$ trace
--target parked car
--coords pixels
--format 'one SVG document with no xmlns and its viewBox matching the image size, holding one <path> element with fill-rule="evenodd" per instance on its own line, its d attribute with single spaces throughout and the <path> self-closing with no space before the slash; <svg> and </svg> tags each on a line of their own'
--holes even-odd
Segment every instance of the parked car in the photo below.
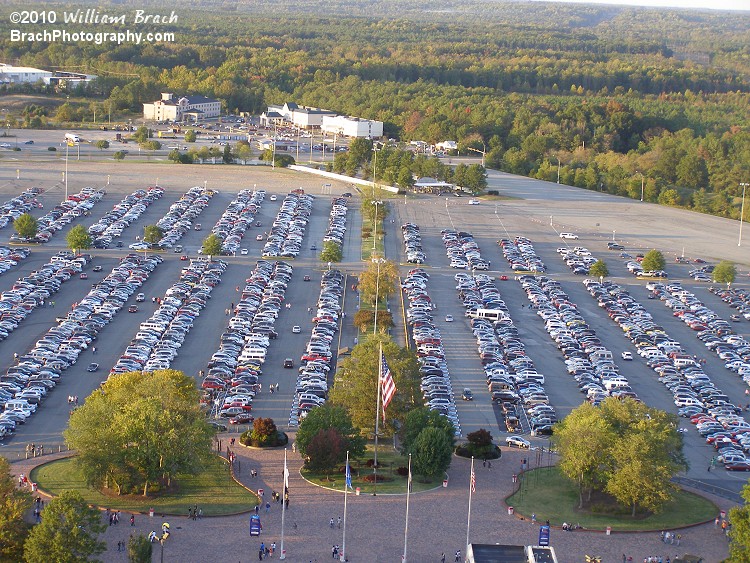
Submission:
<svg viewBox="0 0 750 563">
<path fill-rule="evenodd" d="M 520 436 L 516 435 L 512 435 L 505 438 L 507 446 L 511 447 L 526 448 L 530 448 L 530 442 Z"/>
</svg>

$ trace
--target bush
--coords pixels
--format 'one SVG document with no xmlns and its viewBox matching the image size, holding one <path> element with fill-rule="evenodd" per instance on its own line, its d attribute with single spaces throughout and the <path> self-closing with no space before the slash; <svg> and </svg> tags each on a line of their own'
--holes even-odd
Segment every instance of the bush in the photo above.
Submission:
<svg viewBox="0 0 750 563">
<path fill-rule="evenodd" d="M 398 467 L 396 471 L 399 476 L 403 476 L 404 477 L 408 476 L 408 468 L 406 467 L 400 466 L 402 467 Z"/>
<path fill-rule="evenodd" d="M 363 477 L 362 480 L 369 483 L 373 483 L 377 480 L 378 483 L 392 481 L 392 478 L 379 474 L 377 476 L 374 474 L 370 474 Z"/>
<path fill-rule="evenodd" d="M 489 195 L 499 196 L 499 190 L 488 190 L 487 193 Z"/>
<path fill-rule="evenodd" d="M 262 441 L 257 441 L 252 438 L 253 430 L 248 430 L 240 435 L 239 441 L 242 445 L 262 448 L 265 447 L 276 447 L 288 444 L 288 437 L 284 432 L 278 431 L 276 433 L 273 437 L 267 437 Z"/>
<path fill-rule="evenodd" d="M 476 459 L 489 460 L 499 459 L 501 457 L 502 453 L 501 449 L 497 446 L 492 446 L 492 449 L 485 451 L 476 451 L 472 444 L 468 443 L 464 443 L 455 448 L 454 452 L 457 456 L 467 458 L 475 457 Z"/>
</svg>

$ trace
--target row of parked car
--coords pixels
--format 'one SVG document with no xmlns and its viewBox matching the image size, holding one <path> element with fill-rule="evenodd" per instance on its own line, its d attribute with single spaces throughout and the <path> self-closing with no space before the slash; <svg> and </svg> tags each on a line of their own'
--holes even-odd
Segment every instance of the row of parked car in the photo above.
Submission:
<svg viewBox="0 0 750 563">
<path fill-rule="evenodd" d="M 484 311 L 500 311 L 502 315 L 473 317 L 471 321 L 471 326 L 476 339 L 488 386 L 492 400 L 498 403 L 504 415 L 507 430 L 512 432 L 521 430 L 522 422 L 519 409 L 523 409 L 531 434 L 551 434 L 552 425 L 557 421 L 556 414 L 544 389 L 545 377 L 538 372 L 532 360 L 526 353 L 525 347 L 509 314 L 508 308 L 501 296 L 492 277 L 481 275 L 473 278 L 457 278 L 459 291 L 463 293 L 465 306 L 468 299 L 481 300 L 482 305 L 492 309 L 478 309 L 480 313 Z"/>
<path fill-rule="evenodd" d="M 672 394 L 680 416 L 691 417 L 692 422 L 701 424 L 698 430 L 704 437 L 719 433 L 730 433 L 730 444 L 725 444 L 724 439 L 711 441 L 717 452 L 717 457 L 729 470 L 750 470 L 750 462 L 733 442 L 741 436 L 750 435 L 750 425 L 741 415 L 741 409 L 732 403 L 729 397 L 716 387 L 695 358 L 687 355 L 679 342 L 669 336 L 663 328 L 656 323 L 650 313 L 623 288 L 612 281 L 601 282 L 586 279 L 585 284 L 589 292 L 621 328 L 637 349 L 639 354 L 647 360 L 647 365 L 657 373 L 659 379 Z"/>
<path fill-rule="evenodd" d="M 26 189 L 19 195 L 4 202 L 0 207 L 0 228 L 3 228 L 25 213 L 29 212 L 35 208 L 42 208 L 42 204 L 36 199 L 41 191 L 39 187 L 34 187 Z"/>
<path fill-rule="evenodd" d="M 221 418 L 229 418 L 232 423 L 244 423 L 252 421 L 251 411 L 254 397 L 260 389 L 262 370 L 271 338 L 276 336 L 274 325 L 280 312 L 293 271 L 289 263 L 260 260 L 246 280 L 241 298 L 221 336 L 219 349 L 213 354 L 207 366 L 207 372 L 200 386 L 208 392 L 206 399 L 214 399 L 214 415 Z"/>
<path fill-rule="evenodd" d="M 0 246 L 0 274 L 3 274 L 15 266 L 22 260 L 26 258 L 31 254 L 31 250 L 27 248 L 14 247 L 12 248 L 4 246 Z"/>
<path fill-rule="evenodd" d="M 197 186 L 187 191 L 178 201 L 171 205 L 169 211 L 157 222 L 157 226 L 162 230 L 163 236 L 157 245 L 161 248 L 172 248 L 182 237 L 186 233 L 192 229 L 193 222 L 208 205 L 215 192 L 212 190 Z"/>
<path fill-rule="evenodd" d="M 300 193 L 296 190 L 285 197 L 268 234 L 262 253 L 263 257 L 296 257 L 301 250 L 303 239 L 312 209 L 314 198 L 311 194 Z"/>
<path fill-rule="evenodd" d="M 18 279 L 9 290 L 0 293 L 0 340 L 4 340 L 34 309 L 44 304 L 45 300 L 59 291 L 62 283 L 81 271 L 78 262 L 74 262 L 75 257 L 71 251 L 62 251 L 51 257 L 50 261 L 28 275 Z"/>
<path fill-rule="evenodd" d="M 696 295 L 685 289 L 678 283 L 672 283 L 668 285 L 656 284 L 653 288 L 654 293 L 675 311 L 674 316 L 678 317 L 692 329 L 697 331 L 697 337 L 724 362 L 726 368 L 738 374 L 746 384 L 750 385 L 750 342 L 744 337 L 735 333 L 732 329 L 730 323 L 722 318 L 698 299 Z"/>
<path fill-rule="evenodd" d="M 162 197 L 164 189 L 157 186 L 153 186 L 146 189 L 139 189 L 126 196 L 101 218 L 88 228 L 88 233 L 93 237 L 92 246 L 96 248 L 107 249 L 112 243 L 114 238 L 120 237 L 124 229 L 140 218 L 150 204 Z"/>
<path fill-rule="evenodd" d="M 228 206 L 212 229 L 212 233 L 222 240 L 221 249 L 222 255 L 234 255 L 240 248 L 241 242 L 248 228 L 254 225 L 260 227 L 261 223 L 255 220 L 266 194 L 266 190 L 241 190 Z"/>
<path fill-rule="evenodd" d="M 328 226 L 323 238 L 323 242 L 334 242 L 342 247 L 344 240 L 344 236 L 346 232 L 347 213 L 348 199 L 344 197 L 334 197 L 332 200 Z"/>
<path fill-rule="evenodd" d="M 451 382 L 440 331 L 433 319 L 433 304 L 427 289 L 429 275 L 422 267 L 410 270 L 401 286 L 408 298 L 407 321 L 412 330 L 412 335 L 417 351 L 424 403 L 429 409 L 440 413 L 449 419 L 454 427 L 456 436 L 462 434 Z"/>
<path fill-rule="evenodd" d="M 741 316 L 750 321 L 750 290 L 742 288 L 725 288 L 713 286 L 708 289 L 720 298 L 731 308 L 736 310 L 737 314 L 732 315 L 730 319 L 737 322 L 741 320 Z"/>
<path fill-rule="evenodd" d="M 470 232 L 458 231 L 451 229 L 444 229 L 441 232 L 443 242 L 446 248 L 446 253 L 450 260 L 450 267 L 459 269 L 478 270 L 488 270 L 490 266 L 490 261 L 482 258 L 479 247 L 473 236 Z"/>
<path fill-rule="evenodd" d="M 537 254 L 530 240 L 526 237 L 518 236 L 512 240 L 505 238 L 498 241 L 498 244 L 501 248 L 504 256 L 513 271 L 521 271 L 546 272 L 545 264 Z"/>
<path fill-rule="evenodd" d="M 34 347 L 22 355 L 15 354 L 15 362 L 0 379 L 0 403 L 5 408 L 0 416 L 0 437 L 12 433 L 18 424 L 22 424 L 31 416 L 60 378 L 62 372 L 76 362 L 81 351 L 87 348 L 96 335 L 90 326 L 84 324 L 77 319 L 73 320 L 66 317 L 58 319 L 58 325 L 53 327 L 35 343 Z M 48 288 L 59 287 L 64 278 L 54 275 L 54 264 L 60 264 L 69 271 L 81 272 L 91 259 L 90 255 L 74 256 L 67 254 L 56 256 L 61 259 L 40 269 L 49 278 L 38 287 L 45 294 Z"/>
<path fill-rule="evenodd" d="M 324 272 L 321 279 L 321 287 L 312 329 L 305 353 L 301 358 L 295 385 L 295 393 L 290 414 L 290 426 L 296 426 L 314 408 L 324 403 L 328 393 L 328 377 L 332 367 L 332 342 L 339 327 L 346 276 L 340 270 L 332 269 Z M 290 359 L 284 361 L 284 367 L 293 368 L 293 363 Z"/>
<path fill-rule="evenodd" d="M 88 215 L 93 206 L 103 198 L 106 192 L 90 187 L 86 187 L 76 194 L 69 196 L 68 199 L 55 206 L 52 210 L 37 220 L 38 227 L 36 236 L 27 241 L 15 233 L 9 239 L 15 242 L 30 242 L 47 243 L 55 233 L 61 230 L 76 218 L 81 216 Z"/>
<path fill-rule="evenodd" d="M 584 247 L 577 246 L 572 249 L 565 247 L 561 247 L 557 248 L 557 252 L 575 275 L 588 275 L 591 267 L 597 261 L 592 255 L 590 251 Z"/>
<path fill-rule="evenodd" d="M 188 266 L 181 271 L 179 279 L 166 291 L 157 308 L 150 318 L 140 324 L 138 331 L 116 363 L 110 371 L 110 375 L 132 371 L 152 371 L 162 369 L 169 369 L 183 342 L 210 296 L 212 289 L 220 283 L 221 276 L 227 267 L 225 262 L 218 260 L 210 261 L 202 259 L 191 260 Z"/>
<path fill-rule="evenodd" d="M 407 263 L 414 264 L 423 264 L 426 260 L 426 255 L 422 246 L 422 240 L 419 227 L 413 223 L 407 223 L 401 226 L 402 234 L 404 242 L 404 248 Z"/>
</svg>

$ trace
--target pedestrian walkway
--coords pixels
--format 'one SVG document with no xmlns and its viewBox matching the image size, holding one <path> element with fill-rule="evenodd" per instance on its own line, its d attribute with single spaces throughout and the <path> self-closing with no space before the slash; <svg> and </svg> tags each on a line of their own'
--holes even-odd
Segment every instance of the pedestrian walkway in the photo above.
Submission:
<svg viewBox="0 0 750 563">
<path fill-rule="evenodd" d="M 260 514 L 264 530 L 259 538 L 249 536 L 249 514 L 191 520 L 184 516 L 136 515 L 133 527 L 129 523 L 129 515 L 123 515 L 119 525 L 109 526 L 103 535 L 110 549 L 102 558 L 107 561 L 127 561 L 126 552 L 118 553 L 116 544 L 135 532 L 148 535 L 151 530 L 159 530 L 164 520 L 171 524 L 171 535 L 164 547 L 164 562 L 200 562 L 214 560 L 220 553 L 223 560 L 245 563 L 255 560 L 261 542 L 278 544 L 276 558 L 281 548 L 281 504 L 271 501 L 271 491 L 282 491 L 284 450 L 255 450 L 237 446 L 233 449 L 241 463 L 238 479 L 252 490 L 265 489 L 265 499 Z M 621 562 L 623 553 L 637 563 L 651 556 L 673 557 L 687 553 L 701 555 L 706 563 L 717 563 L 728 556 L 728 544 L 723 532 L 712 523 L 681 530 L 682 546 L 664 544 L 658 531 L 649 533 L 615 533 L 610 536 L 597 532 L 551 530 L 551 541 L 561 563 L 583 561 L 586 555 L 600 556 L 603 562 Z M 449 474 L 448 487 L 411 495 L 410 501 L 409 544 L 408 559 L 420 562 L 439 561 L 441 552 L 451 555 L 465 548 L 470 460 L 454 458 Z M 286 514 L 284 546 L 289 562 L 323 561 L 331 556 L 332 545 L 343 547 L 343 529 L 328 524 L 343 514 L 344 495 L 309 484 L 299 476 L 302 459 L 289 448 L 290 504 Z M 529 520 L 509 515 L 503 500 L 512 490 L 512 476 L 525 452 L 506 449 L 502 458 L 487 468 L 476 465 L 476 492 L 472 499 L 471 542 L 534 545 L 538 539 L 538 527 Z M 350 562 L 391 562 L 400 560 L 403 549 L 405 514 L 405 495 L 356 496 L 351 493 L 348 497 L 346 548 Z M 34 466 L 66 455 L 55 454 L 12 464 L 13 474 L 28 473 Z M 712 498 L 725 511 L 732 505 L 726 499 Z M 265 513 L 265 501 L 270 501 L 269 513 Z M 154 545 L 158 557 L 160 546 Z"/>
</svg>

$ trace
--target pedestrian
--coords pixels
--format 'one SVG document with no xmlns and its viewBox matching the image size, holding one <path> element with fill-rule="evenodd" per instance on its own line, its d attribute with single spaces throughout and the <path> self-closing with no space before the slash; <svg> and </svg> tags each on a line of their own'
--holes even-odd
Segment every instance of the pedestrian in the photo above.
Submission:
<svg viewBox="0 0 750 563">
<path fill-rule="evenodd" d="M 483 460 L 483 467 L 486 467 L 487 462 L 486 458 L 484 459 Z"/>
<path fill-rule="evenodd" d="M 622 557 L 622 563 L 626 563 L 627 562 L 627 558 L 625 554 L 623 554 Z"/>
<path fill-rule="evenodd" d="M 198 519 L 202 519 L 202 508 L 199 508 L 198 513 Z"/>
<path fill-rule="evenodd" d="M 532 513 L 532 523 L 535 524 L 536 522 L 536 514 L 534 513 Z"/>
<path fill-rule="evenodd" d="M 292 446 L 291 446 L 293 454 L 294 453 L 296 453 L 296 442 L 297 441 L 293 442 Z"/>
<path fill-rule="evenodd" d="M 682 536 L 681 534 L 677 534 L 677 541 L 676 545 L 679 546 L 680 546 L 680 541 L 681 543 Z"/>
<path fill-rule="evenodd" d="M 189 519 L 192 519 L 193 515 L 192 511 L 192 507 L 189 507 L 188 510 L 189 515 Z M 257 507 L 256 509 L 256 514 L 257 512 Z"/>
<path fill-rule="evenodd" d="M 289 507 L 289 496 L 287 493 L 285 496 L 285 509 L 288 509 Z"/>
<path fill-rule="evenodd" d="M 97 353 L 97 349 L 94 345 L 94 347 L 92 347 L 92 352 L 95 356 Z"/>
<path fill-rule="evenodd" d="M 461 551 L 459 550 L 457 550 L 455 554 L 455 563 L 460 563 L 461 557 Z"/>
<path fill-rule="evenodd" d="M 273 556 L 276 550 L 276 543 L 274 542 L 272 542 L 270 548 L 270 552 L 272 557 Z"/>
<path fill-rule="evenodd" d="M 337 519 L 337 524 L 339 529 L 341 529 L 342 522 L 342 518 L 340 515 Z"/>
<path fill-rule="evenodd" d="M 446 559 L 446 556 L 444 552 L 442 553 L 441 554 L 441 563 L 445 563 Z"/>
<path fill-rule="evenodd" d="M 258 556 L 259 561 L 263 561 L 264 551 L 261 547 L 261 549 L 259 549 Z"/>
<path fill-rule="evenodd" d="M 337 550 L 336 545 L 333 545 L 332 548 L 331 552 L 332 554 L 332 558 L 334 558 L 335 559 L 337 555 Z"/>
<path fill-rule="evenodd" d="M 715 527 L 719 528 L 718 527 L 720 523 L 720 518 L 717 516 L 714 521 Z"/>
<path fill-rule="evenodd" d="M 329 524 L 331 529 L 335 528 L 334 527 L 334 518 L 331 518 Z"/>
<path fill-rule="evenodd" d="M 270 502 L 266 502 L 265 509 L 266 507 L 266 513 L 268 513 L 270 512 L 270 508 L 271 506 Z"/>
<path fill-rule="evenodd" d="M 134 527 L 135 525 L 135 519 L 134 514 L 131 514 L 130 519 L 130 523 L 131 527 Z"/>
<path fill-rule="evenodd" d="M 259 512 L 259 507 L 260 506 L 256 505 L 254 511 L 255 509 L 255 511 L 256 516 Z"/>
</svg>

